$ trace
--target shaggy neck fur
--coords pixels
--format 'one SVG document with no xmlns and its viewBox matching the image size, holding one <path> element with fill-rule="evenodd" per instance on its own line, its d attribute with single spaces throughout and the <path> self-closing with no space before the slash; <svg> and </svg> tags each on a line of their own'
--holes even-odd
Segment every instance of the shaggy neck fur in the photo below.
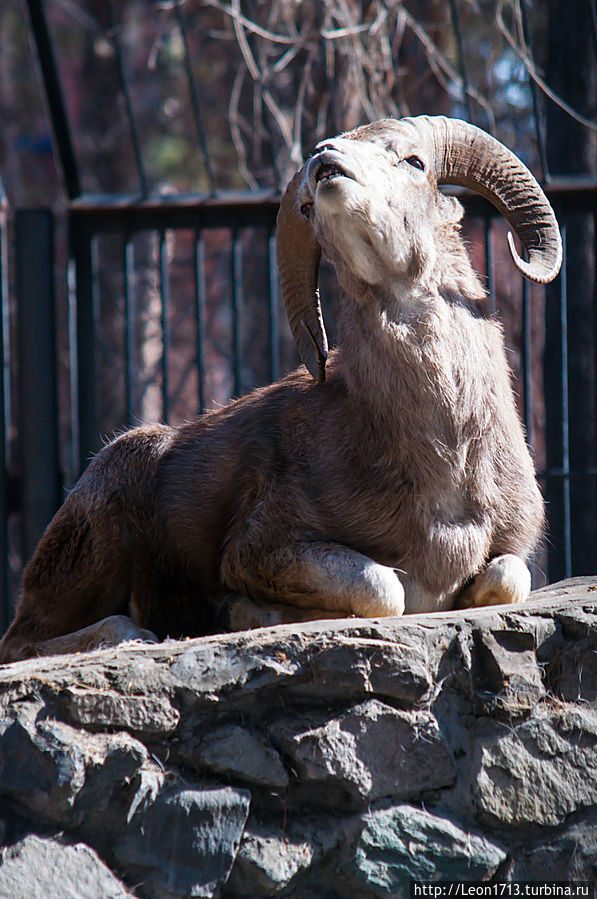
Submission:
<svg viewBox="0 0 597 899">
<path fill-rule="evenodd" d="M 449 382 L 462 368 L 469 369 L 471 352 L 476 356 L 474 344 L 478 343 L 483 330 L 469 325 L 484 314 L 485 292 L 472 268 L 456 226 L 440 226 L 437 237 L 440 249 L 434 269 L 420 261 L 420 278 L 396 274 L 388 284 L 371 286 L 359 281 L 341 260 L 335 260 L 338 279 L 346 294 L 342 303 L 339 321 L 339 344 L 338 361 L 348 384 L 354 392 L 382 405 L 393 404 L 394 382 L 387 369 L 392 367 L 404 388 L 411 379 L 417 380 L 415 398 L 419 393 L 423 377 L 423 393 L 427 394 L 426 383 L 438 402 L 442 402 L 442 393 L 449 390 Z M 436 370 L 442 384 L 435 384 L 433 374 Z M 379 358 L 387 359 L 389 363 L 379 366 Z M 455 397 L 445 397 L 450 404 Z"/>
<path fill-rule="evenodd" d="M 339 346 L 334 365 L 362 409 L 364 446 L 370 439 L 375 459 L 414 471 L 423 485 L 443 479 L 450 488 L 461 489 L 471 470 L 467 465 L 479 437 L 491 427 L 492 397 L 497 393 L 491 379 L 508 376 L 505 360 L 494 369 L 485 365 L 493 332 L 500 329 L 493 321 L 479 327 L 484 293 L 456 233 L 453 241 L 445 241 L 444 266 L 426 281 L 395 280 L 392 290 L 354 283 L 347 269 L 337 273 L 347 293 L 342 304 L 339 325 Z M 442 287 L 450 278 L 451 290 Z"/>
</svg>

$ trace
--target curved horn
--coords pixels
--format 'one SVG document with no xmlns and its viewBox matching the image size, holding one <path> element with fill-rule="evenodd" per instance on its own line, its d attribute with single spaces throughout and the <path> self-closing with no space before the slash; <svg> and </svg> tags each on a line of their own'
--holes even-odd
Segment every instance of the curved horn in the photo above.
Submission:
<svg viewBox="0 0 597 899">
<path fill-rule="evenodd" d="M 308 221 L 297 209 L 297 192 L 304 173 L 302 168 L 289 183 L 281 202 L 277 220 L 277 252 L 280 287 L 292 334 L 303 362 L 316 381 L 321 382 L 325 380 L 325 367 L 328 351 L 328 343 L 322 316 L 318 287 L 318 276 L 321 250 Z"/>
<path fill-rule="evenodd" d="M 422 116 L 409 120 L 417 126 L 430 127 L 430 135 L 434 150 L 435 173 L 439 184 L 454 184 L 473 189 L 489 200 L 512 225 L 528 256 L 528 263 L 521 259 L 516 250 L 512 236 L 508 234 L 509 247 L 514 263 L 524 276 L 540 283 L 547 283 L 555 278 L 560 269 L 562 258 L 562 245 L 558 225 L 549 202 L 533 175 L 511 151 L 490 135 L 478 128 L 461 120 Z"/>
</svg>

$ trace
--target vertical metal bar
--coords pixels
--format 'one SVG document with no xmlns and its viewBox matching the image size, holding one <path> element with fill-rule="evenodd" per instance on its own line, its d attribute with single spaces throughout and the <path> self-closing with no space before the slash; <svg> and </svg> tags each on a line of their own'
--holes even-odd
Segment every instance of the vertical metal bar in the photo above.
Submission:
<svg viewBox="0 0 597 899">
<path fill-rule="evenodd" d="M 280 331 L 279 308 L 280 298 L 275 231 L 270 231 L 268 238 L 268 254 L 269 288 L 268 294 L 269 308 L 269 331 L 270 353 L 270 379 L 275 382 L 280 376 Z"/>
<path fill-rule="evenodd" d="M 184 51 L 184 63 L 195 127 L 211 194 L 214 197 L 217 193 L 217 186 L 212 167 L 207 142 L 205 130 L 201 113 L 201 106 L 192 67 L 185 16 L 180 0 L 175 0 L 174 6 L 179 28 L 183 43 Z"/>
<path fill-rule="evenodd" d="M 8 520 L 10 511 L 8 492 L 9 478 L 8 461 L 9 457 L 8 440 L 10 421 L 10 358 L 8 288 L 8 203 L 2 184 L 0 180 L 0 634 L 4 633 L 12 617 L 9 577 L 9 549 Z"/>
<path fill-rule="evenodd" d="M 68 196 L 71 200 L 81 195 L 81 189 L 78 168 L 71 137 L 67 114 L 58 74 L 54 52 L 45 16 L 43 0 L 26 0 L 32 32 L 35 42 L 51 121 L 55 144 Z"/>
<path fill-rule="evenodd" d="M 549 173 L 546 146 L 546 142 L 540 108 L 540 95 L 538 86 L 534 78 L 529 75 L 529 79 L 531 91 L 536 138 L 543 181 L 549 180 Z M 524 41 L 530 58 L 532 59 L 532 51 L 529 38 L 528 18 L 526 12 L 524 0 L 520 0 L 519 5 L 521 16 L 521 21 Z"/>
<path fill-rule="evenodd" d="M 561 380 L 562 402 L 562 459 L 563 525 L 565 578 L 570 577 L 572 568 L 571 521 L 570 470 L 569 410 L 569 378 L 568 355 L 568 321 L 567 298 L 567 252 L 566 241 L 567 233 L 566 224 L 562 223 L 561 228 L 563 251 L 563 262 L 560 277 L 560 310 L 561 332 L 561 355 L 562 365 Z"/>
<path fill-rule="evenodd" d="M 59 505 L 61 489 L 58 455 L 58 416 L 55 334 L 54 285 L 54 237 L 52 212 L 47 209 L 17 210 L 15 217 L 15 259 L 18 320 L 19 379 L 19 431 L 21 454 L 22 522 L 22 549 L 24 561 L 30 558 L 45 528 Z"/>
<path fill-rule="evenodd" d="M 94 241 L 92 233 L 71 217 L 70 224 L 70 242 L 71 254 L 74 261 L 76 301 L 76 343 L 74 349 L 76 356 L 77 376 L 77 398 L 78 432 L 79 444 L 77 449 L 78 465 L 77 477 L 85 469 L 91 455 L 100 448 L 100 408 L 98 382 L 99 365 L 98 360 L 99 306 L 97 286 L 95 274 L 96 268 L 94 258 Z"/>
<path fill-rule="evenodd" d="M 0 426 L 3 435 L 0 444 L 0 450 L 4 455 L 5 464 L 11 464 L 11 450 L 8 442 L 11 420 L 11 379 L 10 324 L 9 290 L 8 273 L 8 202 L 3 185 L 0 179 L 0 405 L 1 409 Z"/>
<path fill-rule="evenodd" d="M 77 479 L 80 470 L 79 463 L 79 449 L 80 445 L 78 399 L 79 387 L 77 348 L 77 302 L 76 267 L 72 254 L 68 261 L 67 270 L 67 317 L 68 339 L 69 403 L 70 445 L 67 466 L 64 479 L 65 487 L 70 489 Z"/>
<path fill-rule="evenodd" d="M 450 7 L 452 23 L 454 29 L 457 45 L 460 73 L 462 81 L 463 97 L 463 102 L 469 122 L 474 123 L 472 112 L 472 107 L 471 98 L 469 94 L 469 86 L 468 75 L 465 62 L 464 44 L 460 21 L 460 16 L 456 0 L 450 0 Z"/>
<path fill-rule="evenodd" d="M 530 291 L 528 280 L 521 278 L 522 288 L 521 355 L 522 378 L 523 384 L 523 412 L 527 443 L 532 454 L 534 447 L 533 408 L 533 392 L 531 342 L 532 335 L 531 329 Z M 530 566 L 531 576 L 531 585 L 533 589 L 536 585 L 538 572 L 536 565 L 532 561 Z"/>
<path fill-rule="evenodd" d="M 169 422 L 169 376 L 168 365 L 171 340 L 170 317 L 170 277 L 167 240 L 166 232 L 162 230 L 159 237 L 159 260 L 160 282 L 161 316 L 162 344 L 162 362 L 161 366 L 162 382 L 162 411 L 164 422 Z"/>
<path fill-rule="evenodd" d="M 589 0 L 590 11 L 591 19 L 591 23 L 593 39 L 594 43 L 595 53 L 597 56 L 597 4 L 596 0 Z"/>
<path fill-rule="evenodd" d="M 125 358 L 125 413 L 127 425 L 132 426 L 136 412 L 135 343 L 136 301 L 135 293 L 134 245 L 130 235 L 126 235 L 124 242 L 123 276 L 124 280 L 124 312 L 125 344 L 124 348 Z"/>
<path fill-rule="evenodd" d="M 594 413 L 594 419 L 597 423 L 597 204 L 593 209 L 593 213 L 592 217 L 593 221 L 593 360 L 594 368 L 593 375 L 595 388 L 594 391 L 594 400 L 595 404 Z M 597 466 L 597 441 L 594 442 L 593 449 L 593 455 L 590 461 L 591 465 Z M 597 488 L 597 481 L 595 485 Z"/>
<path fill-rule="evenodd" d="M 492 219 L 489 215 L 484 217 L 484 238 L 485 260 L 489 308 L 492 315 L 496 312 L 496 305 L 495 282 L 492 225 Z"/>
<path fill-rule="evenodd" d="M 111 39 L 114 50 L 119 80 L 122 92 L 136 166 L 140 184 L 141 195 L 145 198 L 148 194 L 148 182 L 144 166 L 140 140 L 134 115 L 132 99 L 120 38 L 120 26 L 116 21 L 113 0 L 109 0 L 108 7 L 111 30 Z"/>
<path fill-rule="evenodd" d="M 240 331 L 240 311 L 242 307 L 243 295 L 242 272 L 242 244 L 237 230 L 235 229 L 232 236 L 232 269 L 231 273 L 232 289 L 231 297 L 232 313 L 233 392 L 234 396 L 239 396 L 242 388 L 241 379 L 241 354 Z"/>
<path fill-rule="evenodd" d="M 526 437 L 529 447 L 533 446 L 533 394 L 532 373 L 531 336 L 530 289 L 527 279 L 522 278 L 522 302 L 521 353 L 523 386 L 524 414 L 524 422 L 526 430 Z"/>
<path fill-rule="evenodd" d="M 203 323 L 205 318 L 206 298 L 205 257 L 205 246 L 202 231 L 195 232 L 194 253 L 195 293 L 196 335 L 197 349 L 196 353 L 198 386 L 198 397 L 199 411 L 203 412 L 205 408 L 204 359 L 203 349 L 204 343 Z"/>
</svg>

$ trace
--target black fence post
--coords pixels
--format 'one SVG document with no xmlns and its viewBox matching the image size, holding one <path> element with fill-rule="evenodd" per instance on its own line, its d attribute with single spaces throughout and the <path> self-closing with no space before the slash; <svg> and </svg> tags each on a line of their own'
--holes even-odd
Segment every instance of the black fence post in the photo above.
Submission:
<svg viewBox="0 0 597 899">
<path fill-rule="evenodd" d="M 9 576 L 9 555 L 8 522 L 10 510 L 9 493 L 10 477 L 8 467 L 8 427 L 10 419 L 10 380 L 8 294 L 8 203 L 1 180 L 0 182 L 0 635 L 7 629 L 11 616 L 11 602 Z"/>
<path fill-rule="evenodd" d="M 76 320 L 76 336 L 75 347 L 71 346 L 70 363 L 75 369 L 75 378 L 77 394 L 73 410 L 77 420 L 73 423 L 73 434 L 77 444 L 73 456 L 78 462 L 78 469 L 75 473 L 75 480 L 86 467 L 90 458 L 100 447 L 99 423 L 100 417 L 99 406 L 100 400 L 98 386 L 98 322 L 99 314 L 93 257 L 93 237 L 83 224 L 71 215 L 70 224 L 70 252 L 74 264 Z"/>
<path fill-rule="evenodd" d="M 21 465 L 22 552 L 24 562 L 30 558 L 46 526 L 59 505 L 61 497 L 61 483 L 58 454 L 58 414 L 55 337 L 54 274 L 54 233 L 52 212 L 47 209 L 24 209 L 15 213 L 15 259 L 19 369 L 18 374 L 18 412 Z"/>
</svg>

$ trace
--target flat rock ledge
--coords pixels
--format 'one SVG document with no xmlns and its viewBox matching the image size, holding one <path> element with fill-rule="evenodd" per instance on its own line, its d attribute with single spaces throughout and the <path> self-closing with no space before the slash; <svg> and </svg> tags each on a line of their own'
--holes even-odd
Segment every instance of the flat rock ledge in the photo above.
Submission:
<svg viewBox="0 0 597 899">
<path fill-rule="evenodd" d="M 275 896 L 332 899 L 407 896 L 411 880 L 593 880 L 597 871 L 597 578 L 577 578 L 536 592 L 525 605 L 392 619 L 327 621 L 153 645 L 130 644 L 87 654 L 42 658 L 0 667 L 0 896 L 12 899 L 94 899 Z"/>
</svg>

